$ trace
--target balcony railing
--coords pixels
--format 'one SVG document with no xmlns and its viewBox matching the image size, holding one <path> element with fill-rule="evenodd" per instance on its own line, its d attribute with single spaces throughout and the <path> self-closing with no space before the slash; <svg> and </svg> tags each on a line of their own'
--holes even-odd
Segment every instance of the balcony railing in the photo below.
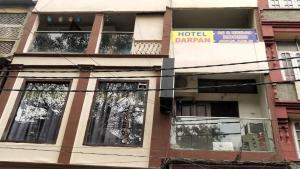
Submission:
<svg viewBox="0 0 300 169">
<path fill-rule="evenodd" d="M 133 32 L 103 32 L 102 34 L 100 46 L 99 51 L 99 53 L 104 54 L 128 54 L 149 55 L 156 55 L 160 54 L 161 48 L 161 41 L 157 40 L 134 40 L 133 37 Z"/>
<path fill-rule="evenodd" d="M 103 32 L 102 34 L 100 46 L 99 53 L 104 54 L 130 54 L 131 52 L 133 40 L 133 33 L 131 32 Z"/>
<path fill-rule="evenodd" d="M 86 31 L 59 31 L 55 32 L 41 31 L 37 31 L 39 32 L 35 32 L 34 38 L 32 43 L 28 51 L 31 52 L 43 52 L 48 53 L 46 52 L 59 53 L 84 53 L 86 48 L 87 48 L 90 32 Z"/>
<path fill-rule="evenodd" d="M 152 55 L 156 55 L 160 54 L 162 46 L 161 43 L 161 41 L 157 40 L 134 40 L 132 54 L 138 54 L 147 55 L 151 54 Z"/>
<path fill-rule="evenodd" d="M 172 126 L 171 141 L 171 147 L 174 149 L 204 150 L 223 151 L 273 151 L 273 144 L 270 120 L 266 119 L 250 119 L 228 118 L 200 117 L 192 116 L 181 116 L 175 118 Z"/>
<path fill-rule="evenodd" d="M 300 8 L 300 0 L 269 0 L 269 7 L 272 8 Z"/>
</svg>

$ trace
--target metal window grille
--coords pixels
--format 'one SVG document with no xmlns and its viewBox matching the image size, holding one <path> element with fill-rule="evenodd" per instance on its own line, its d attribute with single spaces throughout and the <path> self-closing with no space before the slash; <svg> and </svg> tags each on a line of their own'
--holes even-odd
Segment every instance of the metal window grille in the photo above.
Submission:
<svg viewBox="0 0 300 169">
<path fill-rule="evenodd" d="M 26 17 L 26 14 L 20 14 L 0 13 L 0 39 L 4 39 L 15 40 L 19 39 L 20 32 Z"/>
<path fill-rule="evenodd" d="M 0 24 L 3 25 L 23 25 L 24 22 L 26 17 L 26 14 L 18 14 L 4 13 L 0 13 Z"/>
<path fill-rule="evenodd" d="M 270 6 L 274 8 L 280 8 L 280 5 L 279 0 L 270 0 Z"/>
<path fill-rule="evenodd" d="M 300 0 L 269 0 L 269 7 L 272 8 L 300 8 Z"/>
<path fill-rule="evenodd" d="M 284 6 L 287 8 L 293 8 L 293 1 L 291 0 L 284 0 Z"/>
<path fill-rule="evenodd" d="M 3 56 L 11 54 L 12 51 L 15 43 L 14 41 L 0 41 L 0 56 Z"/>
</svg>

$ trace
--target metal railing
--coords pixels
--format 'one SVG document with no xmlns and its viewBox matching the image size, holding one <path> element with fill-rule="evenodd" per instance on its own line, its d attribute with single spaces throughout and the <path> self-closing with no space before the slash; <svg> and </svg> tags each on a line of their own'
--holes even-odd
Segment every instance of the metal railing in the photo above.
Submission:
<svg viewBox="0 0 300 169">
<path fill-rule="evenodd" d="M 101 37 L 101 41 L 99 49 L 99 53 L 104 54 L 130 54 L 131 52 L 133 40 L 133 32 L 103 32 Z"/>
<path fill-rule="evenodd" d="M 300 0 L 269 0 L 269 7 L 272 8 L 300 8 Z"/>
<path fill-rule="evenodd" d="M 134 40 L 132 54 L 140 54 L 145 55 L 147 54 L 156 55 L 160 54 L 162 46 L 161 43 L 161 41 L 157 40 Z"/>
<path fill-rule="evenodd" d="M 173 121 L 171 135 L 171 148 L 176 149 L 202 150 L 223 151 L 273 151 L 274 148 L 271 129 L 271 121 L 268 119 L 247 119 L 219 117 L 208 117 L 186 116 L 177 116 Z"/>
<path fill-rule="evenodd" d="M 85 53 L 85 51 L 87 47 L 90 33 L 89 31 L 39 31 L 35 32 L 33 41 L 28 51 L 29 52 L 42 52 L 49 53 L 47 52 L 58 53 Z"/>
</svg>

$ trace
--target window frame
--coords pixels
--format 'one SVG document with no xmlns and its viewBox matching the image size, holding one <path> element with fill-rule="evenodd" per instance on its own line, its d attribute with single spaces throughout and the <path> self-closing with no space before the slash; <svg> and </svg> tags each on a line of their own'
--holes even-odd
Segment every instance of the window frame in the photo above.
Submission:
<svg viewBox="0 0 300 169">
<path fill-rule="evenodd" d="M 59 128 L 56 133 L 55 139 L 53 143 L 49 143 L 30 141 L 11 141 L 7 140 L 8 135 L 12 126 L 13 121 L 16 116 L 18 109 L 25 94 L 25 92 L 19 91 L 11 112 L 10 111 L 9 119 L 8 119 L 3 133 L 1 137 L 0 142 L 15 143 L 35 144 L 42 144 L 53 145 L 57 144 L 57 141 L 61 127 L 61 124 L 64 117 L 67 104 L 69 100 L 69 98 L 70 92 L 67 92 L 66 99 L 66 101 L 65 101 L 62 113 L 63 113 L 58 124 L 59 124 Z M 64 79 L 51 79 L 51 77 L 48 78 L 50 79 L 36 79 L 26 78 L 24 79 L 20 88 L 21 90 L 25 90 L 26 86 L 26 84 L 31 82 L 40 83 L 52 83 L 50 82 L 57 83 L 65 83 L 69 85 L 68 90 L 70 90 L 72 86 L 73 82 L 73 80 L 72 79 L 68 80 Z"/>
<path fill-rule="evenodd" d="M 298 142 L 299 139 L 300 141 L 300 138 L 298 138 L 296 129 L 295 124 L 297 122 L 299 122 L 300 124 L 300 121 L 292 121 L 293 138 L 295 143 L 296 153 L 297 153 L 297 157 L 300 158 L 300 146 Z"/>
<path fill-rule="evenodd" d="M 90 115 L 91 116 L 93 110 L 92 110 L 95 104 L 96 92 L 93 93 L 93 97 L 88 116 L 88 120 L 85 127 L 86 127 L 84 135 L 84 137 L 82 145 L 86 146 L 95 147 L 133 147 L 140 148 L 144 146 L 145 127 L 147 111 L 148 106 L 148 102 L 149 98 L 148 97 L 149 95 L 148 90 L 146 90 L 145 99 L 144 101 L 145 105 L 144 109 L 143 126 L 141 145 L 137 145 L 119 144 L 103 144 L 99 143 L 95 144 L 91 144 L 87 143 L 88 134 L 89 130 L 89 127 L 91 123 Z M 114 83 L 127 83 L 125 82 L 131 83 L 129 82 L 136 83 L 144 83 L 147 85 L 147 89 L 149 89 L 149 80 L 129 80 L 105 79 L 98 79 L 94 88 L 94 90 L 98 90 L 98 87 L 100 83 L 105 83 L 109 82 Z"/>
<path fill-rule="evenodd" d="M 278 51 L 278 55 L 281 60 L 279 61 L 280 67 L 281 68 L 285 68 L 283 62 L 286 60 L 283 60 L 282 55 L 283 54 L 285 53 L 290 54 L 291 58 L 292 67 L 299 67 L 300 65 L 297 63 L 300 62 L 300 58 L 295 59 L 293 58 L 298 57 L 300 56 L 300 51 Z M 300 68 L 295 68 L 293 69 L 292 69 L 294 73 L 294 81 L 295 80 L 300 80 Z M 280 70 L 282 77 L 282 79 L 285 81 L 289 80 L 293 80 L 293 79 L 288 79 L 285 74 L 285 70 L 288 70 L 286 69 L 282 69 Z M 298 54 L 299 56 L 297 56 Z"/>
</svg>

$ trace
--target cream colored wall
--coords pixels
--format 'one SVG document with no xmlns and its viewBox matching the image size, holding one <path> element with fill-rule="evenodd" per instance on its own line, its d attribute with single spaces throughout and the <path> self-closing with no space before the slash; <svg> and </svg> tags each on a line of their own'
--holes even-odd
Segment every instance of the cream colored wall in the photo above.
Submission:
<svg viewBox="0 0 300 169">
<path fill-rule="evenodd" d="M 236 7 L 258 7 L 257 0 L 173 0 L 172 3 L 172 8 L 219 8 Z"/>
<path fill-rule="evenodd" d="M 95 57 L 91 58 L 86 56 L 80 57 L 41 57 L 29 57 L 23 57 L 17 56 L 19 57 L 15 57 L 11 64 L 15 64 L 34 65 L 71 65 L 84 64 L 100 66 L 153 66 L 161 66 L 162 60 L 161 58 L 103 58 Z"/>
<path fill-rule="evenodd" d="M 104 0 L 69 0 L 39 0 L 36 6 L 36 11 L 43 12 L 73 12 L 71 11 L 80 12 L 78 11 L 83 12 L 81 11 L 87 12 L 104 11 L 109 12 L 120 11 L 118 12 L 125 11 L 138 11 L 142 12 L 151 11 L 165 11 L 168 3 L 168 0 L 128 0 L 124 1 L 116 0 L 108 0 L 110 1 Z"/>
<path fill-rule="evenodd" d="M 4 142 L 0 142 L 0 161 L 8 161 L 29 162 L 54 163 L 56 163 L 58 159 L 60 149 L 65 131 L 66 126 L 72 102 L 74 97 L 74 93 L 70 93 L 62 120 L 56 144 L 38 144 L 22 143 Z M 2 116 L 0 120 L 0 137 L 2 137 L 4 133 L 5 128 L 8 122 L 8 120 L 14 112 L 13 113 L 13 108 L 15 104 L 19 104 L 16 102 L 17 96 L 21 93 L 16 91 L 12 91 L 7 104 L 5 108 Z M 18 74 L 21 76 L 31 76 L 56 77 L 69 76 L 67 77 L 74 76 L 80 76 L 76 73 L 60 74 L 58 73 L 28 73 L 22 72 Z M 24 78 L 18 78 L 13 88 L 16 89 L 21 89 L 22 85 L 24 82 Z M 75 90 L 78 80 L 74 79 L 71 86 L 71 90 Z"/>
<path fill-rule="evenodd" d="M 258 43 L 208 43 L 204 44 L 188 43 L 171 43 L 170 57 L 175 58 L 175 67 L 188 66 L 194 66 L 215 64 L 234 63 L 263 60 L 267 60 L 266 53 L 265 45 L 262 41 Z M 264 69 L 268 69 L 267 63 L 264 62 L 260 63 L 256 63 L 244 65 L 235 65 L 220 67 L 216 67 L 193 69 L 188 69 L 176 70 L 176 72 L 215 72 L 234 71 L 251 70 Z"/>
<path fill-rule="evenodd" d="M 162 40 L 163 28 L 163 15 L 137 15 L 136 18 L 134 32 L 134 40 Z"/>
<path fill-rule="evenodd" d="M 4 6 L 0 7 L 0 13 L 27 13 L 29 9 L 24 8 L 20 7 L 7 7 Z"/>
<path fill-rule="evenodd" d="M 130 167 L 134 167 L 138 168 L 143 167 L 148 167 L 150 151 L 150 143 L 152 130 L 154 107 L 155 91 L 149 91 L 148 93 L 147 108 L 145 116 L 143 147 L 121 147 L 99 146 L 83 146 L 84 138 L 90 111 L 93 100 L 93 93 L 87 93 L 84 101 L 83 110 L 81 114 L 80 121 L 77 132 L 73 152 L 71 159 L 71 164 L 79 164 L 94 165 L 109 166 Z M 149 76 L 158 75 L 154 72 L 128 72 L 120 73 L 122 72 L 114 73 L 93 73 L 91 76 L 97 77 L 102 76 L 100 77 L 123 76 Z M 149 80 L 149 84 L 148 88 L 156 88 L 156 78 L 148 78 L 142 80 Z M 88 86 L 88 90 L 94 90 L 96 85 L 97 79 L 90 79 Z M 80 152 L 82 153 L 75 153 Z"/>
</svg>

